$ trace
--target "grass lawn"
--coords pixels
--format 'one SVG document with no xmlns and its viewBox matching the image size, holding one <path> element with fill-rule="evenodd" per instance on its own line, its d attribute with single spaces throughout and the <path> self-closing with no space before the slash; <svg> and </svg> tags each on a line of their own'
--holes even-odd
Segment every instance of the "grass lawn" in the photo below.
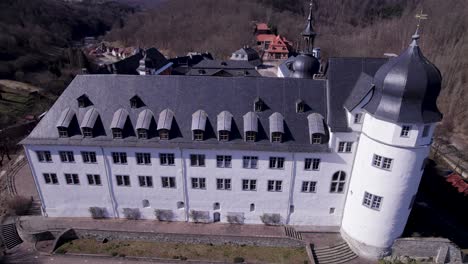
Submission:
<svg viewBox="0 0 468 264">
<path fill-rule="evenodd" d="M 58 248 L 56 253 L 68 253 L 107 254 L 113 256 L 137 256 L 152 257 L 174 259 L 204 260 L 233 262 L 235 257 L 242 257 L 247 263 L 309 263 L 307 254 L 304 248 L 263 247 L 251 246 L 219 245 L 193 244 L 183 244 L 139 241 L 125 241 L 113 240 L 106 243 L 102 243 L 92 239 L 78 239 L 65 244 Z"/>
</svg>

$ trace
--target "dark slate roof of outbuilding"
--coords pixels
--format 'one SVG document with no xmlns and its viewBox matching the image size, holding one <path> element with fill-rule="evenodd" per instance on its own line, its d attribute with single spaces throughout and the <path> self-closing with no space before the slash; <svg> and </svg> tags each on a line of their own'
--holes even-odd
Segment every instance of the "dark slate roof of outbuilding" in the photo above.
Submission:
<svg viewBox="0 0 468 264">
<path fill-rule="evenodd" d="M 236 78 L 185 76 L 159 76 L 101 75 L 78 75 L 22 144 L 88 145 L 97 146 L 181 147 L 194 148 L 208 148 L 280 151 L 329 151 L 328 144 L 314 145 L 310 143 L 307 115 L 317 112 L 326 118 L 329 114 L 327 110 L 326 81 L 322 80 L 282 78 Z M 139 113 L 145 109 L 149 109 L 155 114 L 155 120 L 166 107 L 174 112 L 175 126 L 179 128 L 180 136 L 166 141 L 160 141 L 156 138 L 145 140 L 133 136 L 122 139 L 112 139 L 110 125 L 115 112 L 121 108 L 127 109 L 133 127 L 136 126 Z M 62 112 L 69 106 L 75 112 L 80 123 L 89 107 L 95 107 L 101 118 L 106 135 L 92 138 L 84 138 L 80 135 L 59 139 L 56 123 Z M 253 109 L 253 102 L 259 96 L 265 104 L 265 111 L 256 113 L 259 117 L 258 142 L 245 142 L 243 138 L 243 116 Z M 230 142 L 219 142 L 216 137 L 217 115 L 223 111 L 228 111 L 233 114 Z M 281 113 L 285 119 L 283 143 L 271 143 L 269 139 L 269 116 L 275 112 Z M 205 110 L 208 116 L 204 141 L 193 141 L 191 128 L 192 114 L 198 110 Z M 94 105 L 80 109 L 76 100 L 81 94 L 86 94 Z M 298 98 L 302 99 L 311 107 L 305 113 L 296 113 L 295 103 Z M 146 106 L 134 109 L 130 107 L 130 99 L 137 94 Z"/>
<path fill-rule="evenodd" d="M 379 68 L 381 66 L 389 59 L 385 58 L 351 58 L 330 58 L 329 57 L 326 76 L 327 75 L 328 82 L 329 112 L 328 116 L 324 116 L 332 131 L 339 132 L 344 132 L 348 131 L 348 123 L 346 117 L 346 111 L 344 107 L 345 102 L 362 73 L 373 76 Z"/>
<path fill-rule="evenodd" d="M 192 69 L 185 75 L 203 75 L 210 76 L 222 74 L 224 72 L 228 73 L 228 75 L 237 76 L 247 76 L 251 77 L 253 76 L 257 77 L 261 76 L 252 64 L 251 65 L 248 61 L 242 60 L 204 60 L 192 67 Z"/>
</svg>

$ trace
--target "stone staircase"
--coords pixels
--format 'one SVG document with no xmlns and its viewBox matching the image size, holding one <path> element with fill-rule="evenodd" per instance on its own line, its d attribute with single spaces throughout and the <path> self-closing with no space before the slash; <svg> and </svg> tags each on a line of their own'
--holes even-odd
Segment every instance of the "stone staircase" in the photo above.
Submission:
<svg viewBox="0 0 468 264">
<path fill-rule="evenodd" d="M 33 199 L 30 207 L 26 213 L 25 215 L 42 215 L 41 205 L 42 207 L 42 205 L 40 201 L 39 200 L 35 200 Z"/>
<path fill-rule="evenodd" d="M 358 257 L 349 247 L 346 242 L 343 242 L 334 246 L 321 248 L 317 248 L 311 247 L 314 260 L 316 264 L 334 264 L 345 263 L 350 261 Z"/>
<path fill-rule="evenodd" d="M 303 240 L 301 233 L 297 232 L 293 227 L 288 226 L 284 226 L 285 234 L 289 237 L 298 240 Z"/>
<path fill-rule="evenodd" d="M 21 238 L 19 236 L 17 232 L 16 225 L 13 223 L 10 224 L 0 225 L 0 237 L 2 240 L 7 249 L 11 249 L 15 247 L 23 242 Z"/>
</svg>

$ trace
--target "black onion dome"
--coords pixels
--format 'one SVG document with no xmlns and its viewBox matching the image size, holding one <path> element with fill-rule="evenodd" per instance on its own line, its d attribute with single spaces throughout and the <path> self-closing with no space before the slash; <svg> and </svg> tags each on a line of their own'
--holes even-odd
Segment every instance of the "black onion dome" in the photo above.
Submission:
<svg viewBox="0 0 468 264">
<path fill-rule="evenodd" d="M 299 54 L 294 60 L 292 64 L 292 73 L 291 77 L 296 78 L 313 78 L 314 74 L 318 74 L 320 67 L 320 63 L 315 57 L 310 54 Z"/>
<path fill-rule="evenodd" d="M 410 45 L 400 56 L 391 59 L 379 68 L 374 77 L 374 93 L 371 99 L 364 109 L 375 117 L 388 121 L 400 123 L 428 123 L 437 122 L 442 119 L 442 115 L 437 107 L 436 101 L 441 89 L 441 83 L 442 79 L 441 74 L 437 67 L 424 57 L 417 43 L 419 36 L 416 32 Z"/>
</svg>

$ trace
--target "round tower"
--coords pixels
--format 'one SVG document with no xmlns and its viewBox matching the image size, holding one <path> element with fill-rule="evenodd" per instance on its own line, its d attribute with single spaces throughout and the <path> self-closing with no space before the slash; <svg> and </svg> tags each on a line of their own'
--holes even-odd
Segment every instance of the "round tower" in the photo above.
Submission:
<svg viewBox="0 0 468 264">
<path fill-rule="evenodd" d="M 410 45 L 400 56 L 391 59 L 376 72 L 373 82 L 373 95 L 369 102 L 363 107 L 364 119 L 354 164 L 341 227 L 341 234 L 354 251 L 365 257 L 373 259 L 382 257 L 390 253 L 390 249 L 395 239 L 401 236 L 407 222 L 421 178 L 425 162 L 429 152 L 435 124 L 443 118 L 435 104 L 441 88 L 441 75 L 438 69 L 424 57 L 418 45 L 419 32 L 416 32 Z"/>
</svg>

